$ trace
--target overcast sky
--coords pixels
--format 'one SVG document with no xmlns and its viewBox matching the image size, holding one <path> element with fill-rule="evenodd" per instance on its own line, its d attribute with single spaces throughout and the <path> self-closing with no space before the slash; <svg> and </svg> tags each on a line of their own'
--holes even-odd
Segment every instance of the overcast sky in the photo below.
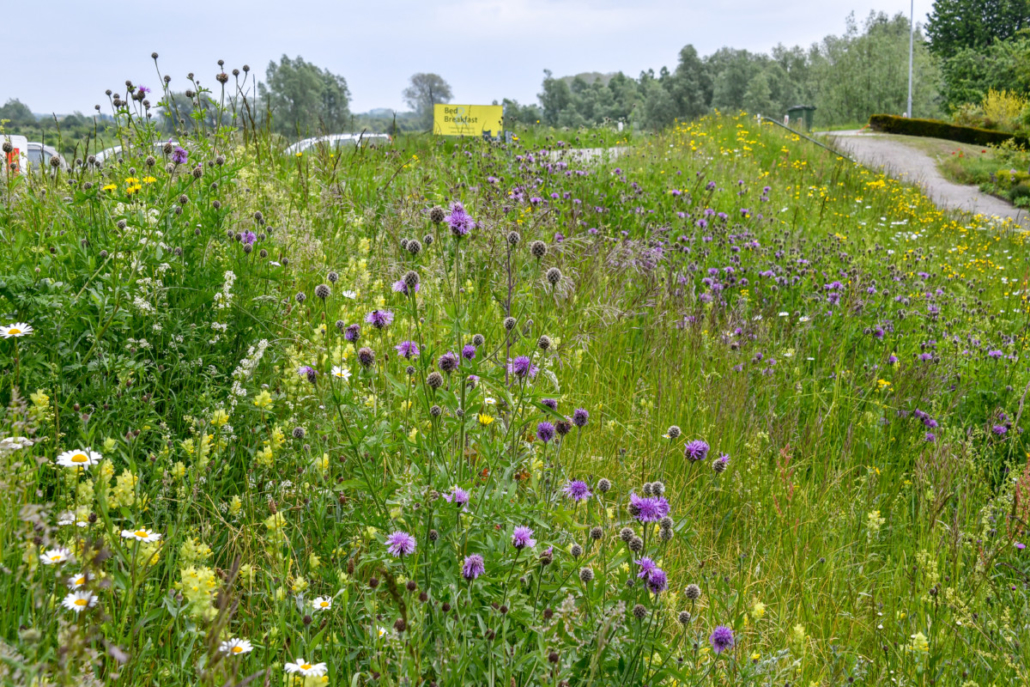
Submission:
<svg viewBox="0 0 1030 687">
<path fill-rule="evenodd" d="M 248 63 L 261 79 L 270 60 L 296 55 L 346 77 L 352 96 L 352 111 L 362 112 L 379 106 L 405 110 L 400 94 L 412 72 L 438 72 L 452 85 L 456 103 L 488 103 L 508 97 L 535 103 L 545 68 L 558 76 L 587 71 L 622 72 L 635 76 L 642 70 L 675 66 L 679 49 L 691 42 L 703 56 L 725 45 L 763 52 L 779 43 L 808 45 L 831 33 L 842 34 L 849 11 L 862 20 L 871 10 L 908 13 L 910 0 L 381 0 L 356 3 L 342 0 L 169 0 L 102 5 L 74 0 L 48 0 L 44 3 L 11 2 L 0 15 L 4 56 L 0 70 L 0 101 L 18 97 L 37 113 L 91 111 L 95 103 L 107 107 L 105 88 L 124 93 L 124 80 L 156 88 L 158 81 L 150 55 L 159 52 L 161 71 L 172 76 L 172 88 L 186 89 L 185 75 L 192 70 L 206 86 L 216 85 L 217 59 L 225 59 L 226 71 Z M 915 0 L 916 22 L 924 22 L 933 0 Z"/>
</svg>

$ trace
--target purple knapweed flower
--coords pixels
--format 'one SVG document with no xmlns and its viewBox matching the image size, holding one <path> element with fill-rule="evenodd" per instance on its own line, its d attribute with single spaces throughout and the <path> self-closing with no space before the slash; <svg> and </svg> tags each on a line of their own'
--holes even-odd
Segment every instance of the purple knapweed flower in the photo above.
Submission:
<svg viewBox="0 0 1030 687">
<path fill-rule="evenodd" d="M 394 314 L 388 310 L 374 310 L 365 317 L 365 322 L 377 329 L 382 329 L 393 323 L 394 318 Z"/>
<path fill-rule="evenodd" d="M 1008 429 L 1005 425 L 995 425 L 991 428 L 993 433 L 998 436 L 1003 436 L 1007 433 Z"/>
<path fill-rule="evenodd" d="M 462 357 L 467 360 L 472 360 L 475 358 L 477 350 L 475 346 L 471 344 L 463 346 L 462 353 Z"/>
<path fill-rule="evenodd" d="M 314 384 L 317 377 L 317 373 L 315 369 L 310 366 L 304 365 L 306 366 L 301 366 L 298 370 L 298 375 L 307 379 L 310 383 Z"/>
<path fill-rule="evenodd" d="M 659 569 L 656 563 L 650 557 L 645 557 L 635 561 L 635 563 L 641 568 L 636 578 L 648 580 L 652 572 Z"/>
<path fill-rule="evenodd" d="M 666 573 L 659 568 L 655 568 L 647 579 L 646 585 L 651 592 L 655 594 L 658 594 L 664 591 L 668 588 L 668 581 Z"/>
<path fill-rule="evenodd" d="M 557 411 L 557 400 L 549 398 L 546 398 L 541 401 L 542 405 L 548 408 L 553 411 Z"/>
<path fill-rule="evenodd" d="M 587 425 L 589 417 L 589 412 L 582 408 L 574 410 L 572 421 L 575 426 L 581 428 Z"/>
<path fill-rule="evenodd" d="M 652 522 L 658 522 L 669 513 L 670 507 L 667 500 L 663 497 L 641 497 L 631 492 L 629 511 L 638 521 L 643 523 Z"/>
<path fill-rule="evenodd" d="M 593 495 L 586 483 L 580 480 L 574 480 L 567 483 L 563 489 L 565 495 L 577 502 L 588 499 Z"/>
<path fill-rule="evenodd" d="M 344 336 L 345 340 L 353 343 L 357 341 L 360 335 L 360 325 L 356 324 L 352 324 L 347 326 L 344 332 Z"/>
<path fill-rule="evenodd" d="M 525 356 L 519 356 L 509 362 L 508 368 L 508 372 L 521 379 L 528 377 L 531 379 L 535 377 L 538 371 L 538 367 L 534 365 L 529 357 Z"/>
<path fill-rule="evenodd" d="M 525 526 L 518 526 L 513 529 L 512 542 L 513 547 L 519 550 L 535 546 L 536 542 L 533 538 L 534 530 Z"/>
<path fill-rule="evenodd" d="M 451 204 L 451 212 L 445 219 L 453 235 L 459 238 L 467 235 L 474 226 L 474 222 L 465 209 L 461 202 L 455 202 Z"/>
<path fill-rule="evenodd" d="M 459 367 L 460 362 L 457 355 L 452 352 L 446 352 L 438 359 L 437 364 L 438 368 L 447 374 L 450 374 Z"/>
<path fill-rule="evenodd" d="M 999 350 L 990 350 L 987 354 L 988 357 L 992 359 L 997 360 L 1003 357 L 1003 352 Z"/>
<path fill-rule="evenodd" d="M 241 238 L 241 242 L 245 245 L 253 245 L 255 242 L 257 237 L 254 233 L 248 230 L 243 232 Z"/>
<path fill-rule="evenodd" d="M 714 652 L 719 654 L 728 649 L 731 649 L 734 645 L 734 638 L 733 631 L 728 627 L 720 625 L 716 627 L 709 637 L 709 642 Z"/>
<path fill-rule="evenodd" d="M 394 282 L 392 289 L 393 291 L 401 294 L 407 296 L 411 294 L 412 290 L 403 279 Z M 419 282 L 414 285 L 413 293 L 419 293 L 421 284 Z"/>
<path fill-rule="evenodd" d="M 684 448 L 684 454 L 687 459 L 693 462 L 704 460 L 707 456 L 710 449 L 709 445 L 702 440 L 694 440 L 687 443 Z"/>
<path fill-rule="evenodd" d="M 417 358 L 420 354 L 420 350 L 417 343 L 413 341 L 403 341 L 394 347 L 398 354 L 402 357 L 409 360 L 413 358 Z"/>
<path fill-rule="evenodd" d="M 386 543 L 390 554 L 396 557 L 402 557 L 413 553 L 416 547 L 416 541 L 413 536 L 405 532 L 398 530 L 389 535 L 386 539 Z"/>
<path fill-rule="evenodd" d="M 463 507 L 467 505 L 470 499 L 470 494 L 465 490 L 457 486 L 454 486 L 451 492 L 442 496 L 446 501 L 460 507 Z"/>
<path fill-rule="evenodd" d="M 185 164 L 188 160 L 188 153 L 183 147 L 176 146 L 172 152 L 171 159 L 174 164 L 179 165 Z"/>
<path fill-rule="evenodd" d="M 485 572 L 485 563 L 483 557 L 478 554 L 472 554 L 464 559 L 462 570 L 462 576 L 468 581 L 473 581 Z"/>
<path fill-rule="evenodd" d="M 555 427 L 552 423 L 545 421 L 538 423 L 537 433 L 537 437 L 546 444 L 554 438 L 555 432 Z"/>
</svg>

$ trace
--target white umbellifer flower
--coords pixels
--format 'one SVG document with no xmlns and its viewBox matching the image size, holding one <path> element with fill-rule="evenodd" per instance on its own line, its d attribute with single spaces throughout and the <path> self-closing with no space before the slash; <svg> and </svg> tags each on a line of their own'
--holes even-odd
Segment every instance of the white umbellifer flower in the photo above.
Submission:
<svg viewBox="0 0 1030 687">
<path fill-rule="evenodd" d="M 343 379 L 345 381 L 349 380 L 352 374 L 349 368 L 340 366 L 333 366 L 332 370 L 332 374 L 334 377 Z"/>
<path fill-rule="evenodd" d="M 70 589 L 74 590 L 85 585 L 87 581 L 87 577 L 85 573 L 79 573 L 72 576 L 67 579 L 66 583 L 69 588 Z"/>
<path fill-rule="evenodd" d="M 18 322 L 0 328 L 0 335 L 4 338 L 18 338 L 29 335 L 33 332 L 32 326 L 26 323 Z"/>
<path fill-rule="evenodd" d="M 317 611 L 326 610 L 331 609 L 332 605 L 332 597 L 316 597 L 312 602 L 313 609 Z"/>
<path fill-rule="evenodd" d="M 223 654 L 237 656 L 246 653 L 251 652 L 253 648 L 249 640 L 234 638 L 224 641 L 220 644 L 219 649 Z"/>
<path fill-rule="evenodd" d="M 327 669 L 325 663 L 316 663 L 314 664 L 306 662 L 303 658 L 297 658 L 294 663 L 285 663 L 284 668 L 287 673 L 296 673 L 308 677 L 318 677 L 324 675 Z"/>
<path fill-rule="evenodd" d="M 128 539 L 133 539 L 144 542 L 155 542 L 160 540 L 162 535 L 154 532 L 145 528 L 141 528 L 136 530 L 123 530 L 121 534 L 122 537 Z"/>
<path fill-rule="evenodd" d="M 69 549 L 61 547 L 57 547 L 46 550 L 40 556 L 40 561 L 46 565 L 54 565 L 64 563 L 71 559 L 72 555 Z"/>
<path fill-rule="evenodd" d="M 57 464 L 63 467 L 88 469 L 102 460 L 102 455 L 90 448 L 65 451 L 56 458 Z"/>
<path fill-rule="evenodd" d="M 94 607 L 98 600 L 95 595 L 87 591 L 73 591 L 66 596 L 61 602 L 64 607 L 77 613 L 88 608 Z"/>
</svg>

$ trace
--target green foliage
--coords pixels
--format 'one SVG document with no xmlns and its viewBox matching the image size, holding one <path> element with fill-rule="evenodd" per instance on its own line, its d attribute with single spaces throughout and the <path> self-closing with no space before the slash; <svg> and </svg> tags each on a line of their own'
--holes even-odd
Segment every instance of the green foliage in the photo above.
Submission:
<svg viewBox="0 0 1030 687">
<path fill-rule="evenodd" d="M 402 95 L 406 103 L 416 115 L 425 130 L 429 130 L 433 127 L 434 107 L 437 104 L 449 103 L 453 97 L 450 85 L 440 76 L 433 73 L 416 73 L 411 76 L 409 86 L 405 88 Z"/>
<path fill-rule="evenodd" d="M 984 47 L 964 47 L 942 62 L 942 96 L 949 109 L 956 111 L 966 104 L 979 104 L 990 90 L 1019 92 L 1025 94 L 1030 93 L 1030 37 L 1025 32 L 1006 40 L 997 40 Z"/>
<path fill-rule="evenodd" d="M 348 130 L 352 121 L 349 109 L 349 91 L 344 78 L 305 61 L 299 56 L 292 59 L 283 55 L 278 63 L 270 62 L 266 71 L 266 80 L 259 85 L 259 93 L 267 104 L 273 130 L 284 135 L 302 137 L 326 133 L 340 133 Z"/>
<path fill-rule="evenodd" d="M 1018 146 L 1026 148 L 1030 143 L 1026 136 L 992 130 L 957 125 L 945 121 L 899 117 L 891 115 L 875 115 L 870 118 L 870 126 L 875 130 L 887 133 L 936 138 L 983 146 L 1001 144 L 1007 141 L 1011 141 Z"/>
<path fill-rule="evenodd" d="M 935 0 L 926 25 L 926 31 L 929 38 L 931 52 L 947 62 L 966 50 L 981 53 L 996 41 L 1004 41 L 1014 36 L 1022 29 L 1030 28 L 1030 0 Z"/>
</svg>

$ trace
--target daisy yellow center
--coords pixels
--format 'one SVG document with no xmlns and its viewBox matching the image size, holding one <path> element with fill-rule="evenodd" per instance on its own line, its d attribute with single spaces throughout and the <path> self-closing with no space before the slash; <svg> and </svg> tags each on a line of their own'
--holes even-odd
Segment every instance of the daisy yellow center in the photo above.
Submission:
<svg viewBox="0 0 1030 687">
<path fill-rule="evenodd" d="M 62 555 L 60 554 L 55 554 L 49 558 L 53 561 L 58 561 L 62 559 Z"/>
<path fill-rule="evenodd" d="M 85 463 L 89 461 L 89 457 L 82 453 L 78 453 L 71 457 L 71 462 L 76 463 Z"/>
<path fill-rule="evenodd" d="M 141 538 L 145 538 L 149 535 L 148 534 L 146 530 L 138 530 L 134 532 L 134 535 Z"/>
<path fill-rule="evenodd" d="M 310 670 L 312 666 L 308 663 L 305 663 L 300 666 L 302 670 L 306 670 L 304 671 Z"/>
<path fill-rule="evenodd" d="M 78 598 L 74 600 L 74 604 L 77 606 L 85 606 L 88 604 L 88 600 L 83 598 Z"/>
<path fill-rule="evenodd" d="M 327 601 L 324 601 L 320 602 L 320 607 L 321 607 L 325 608 L 329 606 L 329 602 Z"/>
<path fill-rule="evenodd" d="M 234 646 L 230 649 L 232 653 L 241 653 L 244 649 L 240 646 Z"/>
<path fill-rule="evenodd" d="M 79 585 L 81 585 L 85 583 L 85 578 L 83 577 L 78 577 L 80 578 L 75 578 L 74 583 L 74 584 Z"/>
<path fill-rule="evenodd" d="M 14 335 L 18 335 L 22 333 L 22 330 L 13 327 L 9 329 L 9 334 Z"/>
</svg>

